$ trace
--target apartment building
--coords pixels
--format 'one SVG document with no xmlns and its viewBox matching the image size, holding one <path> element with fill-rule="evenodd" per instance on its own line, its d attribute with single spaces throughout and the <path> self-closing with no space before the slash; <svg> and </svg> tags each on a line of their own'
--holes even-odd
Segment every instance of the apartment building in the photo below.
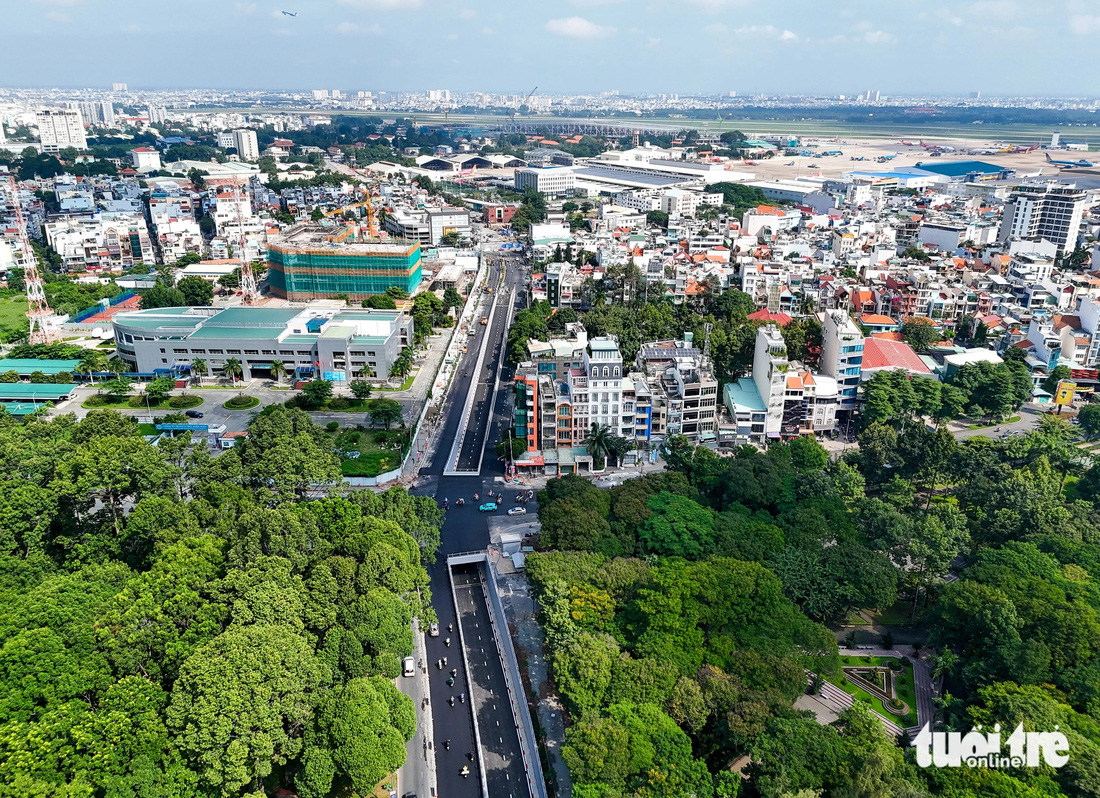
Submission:
<svg viewBox="0 0 1100 798">
<path fill-rule="evenodd" d="M 663 422 L 660 433 L 666 435 L 683 435 L 693 442 L 706 444 L 716 441 L 718 403 L 718 383 L 713 374 L 710 363 L 693 344 L 692 333 L 688 332 L 682 341 L 661 341 L 643 344 L 637 357 L 636 364 L 640 372 L 649 379 L 652 389 L 647 392 L 650 397 L 650 406 L 664 407 Z"/>
<path fill-rule="evenodd" d="M 256 132 L 250 129 L 245 128 L 236 130 L 220 132 L 217 137 L 218 146 L 223 149 L 235 148 L 239 159 L 246 161 L 257 161 L 260 156 Z"/>
<path fill-rule="evenodd" d="M 144 218 L 137 215 L 103 213 L 90 217 L 72 217 L 47 223 L 42 227 L 47 242 L 61 257 L 64 271 L 76 273 L 87 271 L 120 271 L 138 264 L 155 265 L 157 261 L 152 241 Z"/>
<path fill-rule="evenodd" d="M 1005 206 L 998 238 L 1002 244 L 1012 239 L 1046 240 L 1056 245 L 1059 255 L 1076 248 L 1081 229 L 1084 212 L 1088 204 L 1088 194 L 1083 190 L 1071 187 L 1060 188 L 1049 186 L 1024 186 L 1010 194 Z"/>
<path fill-rule="evenodd" d="M 514 186 L 516 191 L 521 193 L 531 188 L 540 193 L 550 196 L 570 195 L 575 191 L 576 180 L 574 172 L 564 167 L 549 167 L 540 169 L 534 168 L 516 169 L 514 176 Z"/>
<path fill-rule="evenodd" d="M 863 358 L 864 338 L 860 329 L 846 312 L 838 310 L 824 313 L 822 324 L 822 344 L 821 373 L 836 380 L 838 389 L 838 410 L 851 411 L 856 407 Z"/>
<path fill-rule="evenodd" d="M 88 150 L 83 121 L 80 111 L 76 109 L 42 108 L 35 111 L 35 117 L 43 152 L 56 153 L 67 147 L 73 147 L 79 150 Z"/>
</svg>

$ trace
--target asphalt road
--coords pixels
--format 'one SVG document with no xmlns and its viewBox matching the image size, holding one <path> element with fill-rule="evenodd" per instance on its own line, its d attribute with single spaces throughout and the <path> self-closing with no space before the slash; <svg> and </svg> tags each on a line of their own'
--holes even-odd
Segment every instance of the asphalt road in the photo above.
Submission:
<svg viewBox="0 0 1100 798">
<path fill-rule="evenodd" d="M 506 392 L 499 390 L 494 408 L 488 407 L 488 396 L 479 414 L 470 419 L 469 430 L 479 427 L 482 434 L 474 433 L 485 453 L 480 476 L 444 476 L 451 444 L 458 436 L 464 420 L 466 399 L 475 375 L 459 372 L 454 378 L 445 407 L 441 443 L 430 464 L 421 471 L 422 483 L 413 493 L 450 499 L 451 508 L 445 520 L 436 563 L 429 569 L 432 604 L 440 621 L 440 637 L 425 637 L 430 696 L 435 739 L 430 742 L 436 758 L 439 797 L 480 798 L 481 782 L 477 759 L 472 763 L 464 755 L 475 750 L 470 699 L 451 708 L 447 699 L 461 692 L 471 693 L 458 644 L 457 628 L 448 634 L 447 626 L 459 622 L 445 561 L 448 554 L 484 549 L 489 541 L 488 514 L 479 514 L 473 495 L 478 492 L 484 498 L 490 488 L 500 492 L 504 466 L 497 459 L 494 447 L 500 436 Z M 496 712 L 489 708 L 479 712 L 479 723 L 496 728 L 497 719 L 512 735 L 498 734 L 496 747 L 488 751 L 486 779 L 492 795 L 507 795 L 511 792 L 492 792 L 494 783 L 515 783 L 509 763 L 522 761 L 513 721 L 506 703 Z M 471 342 L 487 347 L 482 369 L 479 381 L 491 388 L 504 351 L 506 307 L 498 309 L 493 326 L 480 329 Z M 505 285 L 495 288 L 501 265 L 496 255 L 489 276 L 499 303 L 511 293 L 512 287 L 520 287 L 519 296 L 524 296 L 520 258 L 507 259 Z M 520 491 L 512 489 L 501 503 L 502 509 L 514 506 L 513 496 Z M 445 683 L 453 667 L 457 671 L 454 691 Z M 477 349 L 471 347 L 468 356 L 471 370 L 477 359 Z M 471 768 L 467 779 L 459 774 L 464 764 Z M 504 368 L 501 381 L 511 379 L 510 369 Z M 440 670 L 436 664 L 447 656 L 448 665 Z M 459 496 L 467 500 L 464 507 L 454 505 Z M 476 448 L 469 453 L 476 468 Z M 449 751 L 442 745 L 448 738 L 451 743 Z M 443 641 L 450 635 L 450 647 Z M 406 790 L 399 784 L 400 795 Z"/>
</svg>

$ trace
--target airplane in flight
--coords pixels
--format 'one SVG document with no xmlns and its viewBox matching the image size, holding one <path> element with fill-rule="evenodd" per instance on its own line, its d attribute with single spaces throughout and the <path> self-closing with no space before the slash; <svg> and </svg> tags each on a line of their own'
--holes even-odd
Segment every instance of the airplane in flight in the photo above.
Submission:
<svg viewBox="0 0 1100 798">
<path fill-rule="evenodd" d="M 284 15 L 292 17 L 296 17 L 298 14 L 298 12 L 294 12 L 282 11 L 281 13 Z"/>
<path fill-rule="evenodd" d="M 1045 156 L 1047 162 L 1061 167 L 1070 169 L 1075 168 L 1086 168 L 1095 166 L 1096 164 L 1083 159 L 1077 161 L 1057 160 L 1050 157 L 1048 152 Z"/>
</svg>

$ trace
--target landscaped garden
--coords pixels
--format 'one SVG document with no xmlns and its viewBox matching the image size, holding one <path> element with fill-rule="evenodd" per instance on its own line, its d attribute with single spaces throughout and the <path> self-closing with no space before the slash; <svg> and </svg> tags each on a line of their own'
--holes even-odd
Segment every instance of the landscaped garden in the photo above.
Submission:
<svg viewBox="0 0 1100 798">
<path fill-rule="evenodd" d="M 408 449 L 410 439 L 408 431 L 404 429 L 387 430 L 366 428 L 361 425 L 351 429 L 333 431 L 334 444 L 341 461 L 341 473 L 345 476 L 374 477 L 399 467 Z"/>
<path fill-rule="evenodd" d="M 262 402 L 259 398 L 241 394 L 227 400 L 223 405 L 224 408 L 230 410 L 245 410 L 253 408 L 257 406 Z"/>
<path fill-rule="evenodd" d="M 885 717 L 894 721 L 903 728 L 914 726 L 918 723 L 914 680 L 912 666 L 904 657 L 858 656 L 840 656 L 843 671 L 839 675 L 827 677 L 828 681 Z M 887 677 L 893 685 L 894 699 L 886 699 L 861 686 L 859 682 L 865 682 L 883 692 L 887 690 Z M 883 669 L 890 670 L 889 677 Z"/>
<path fill-rule="evenodd" d="M 108 393 L 100 393 L 90 397 L 82 403 L 82 407 L 87 408 L 120 409 L 141 409 L 145 408 L 153 410 L 178 409 L 189 409 L 201 405 L 204 401 L 202 397 L 192 394 L 185 393 L 155 400 L 146 397 L 144 393 L 129 395 L 116 395 Z"/>
</svg>

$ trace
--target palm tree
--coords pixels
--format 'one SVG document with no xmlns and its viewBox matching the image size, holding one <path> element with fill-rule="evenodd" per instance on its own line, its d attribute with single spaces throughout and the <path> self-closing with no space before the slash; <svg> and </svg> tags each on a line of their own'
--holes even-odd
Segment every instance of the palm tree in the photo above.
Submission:
<svg viewBox="0 0 1100 798">
<path fill-rule="evenodd" d="M 88 376 L 92 385 L 94 385 L 94 373 L 96 369 L 94 365 L 88 360 L 84 360 L 76 366 L 74 370 L 76 373 Z"/>
<path fill-rule="evenodd" d="M 605 461 L 607 456 L 610 452 L 612 433 L 607 425 L 592 423 L 589 433 L 583 441 L 594 461 L 601 463 Z"/>
<path fill-rule="evenodd" d="M 202 383 L 202 379 L 207 375 L 207 362 L 202 358 L 197 358 L 192 361 L 191 367 L 192 375 L 198 375 L 200 386 Z"/>
<path fill-rule="evenodd" d="M 237 379 L 243 377 L 243 368 L 241 362 L 238 358 L 228 358 L 222 367 L 221 371 L 223 376 L 231 378 L 235 386 Z"/>
<path fill-rule="evenodd" d="M 116 355 L 109 359 L 107 363 L 107 369 L 117 376 L 122 373 L 128 371 L 129 365 Z"/>
<path fill-rule="evenodd" d="M 283 362 L 279 360 L 273 360 L 270 366 L 270 370 L 274 377 L 276 378 L 277 382 L 281 384 L 282 377 L 287 374 L 287 369 Z"/>
</svg>

